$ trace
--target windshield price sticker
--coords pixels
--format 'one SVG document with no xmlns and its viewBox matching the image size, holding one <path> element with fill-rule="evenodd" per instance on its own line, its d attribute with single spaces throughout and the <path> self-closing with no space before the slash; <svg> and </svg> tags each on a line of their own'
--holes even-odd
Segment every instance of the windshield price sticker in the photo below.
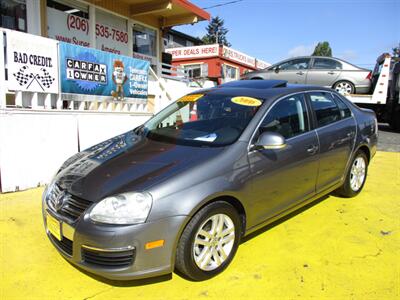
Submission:
<svg viewBox="0 0 400 300">
<path fill-rule="evenodd" d="M 186 95 L 179 99 L 178 101 L 181 102 L 195 102 L 199 99 L 205 95 L 203 94 L 192 94 L 190 95 Z"/>
<path fill-rule="evenodd" d="M 260 106 L 262 103 L 261 101 L 255 98 L 249 97 L 239 96 L 241 97 L 235 97 L 231 99 L 232 102 L 236 104 L 247 106 L 251 106 L 256 107 Z"/>
</svg>

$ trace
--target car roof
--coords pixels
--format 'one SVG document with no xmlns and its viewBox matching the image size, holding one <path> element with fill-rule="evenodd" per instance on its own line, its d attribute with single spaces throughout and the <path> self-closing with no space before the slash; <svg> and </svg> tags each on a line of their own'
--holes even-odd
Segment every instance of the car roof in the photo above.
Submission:
<svg viewBox="0 0 400 300">
<path fill-rule="evenodd" d="M 320 90 L 332 92 L 334 90 L 318 86 L 295 84 L 287 84 L 287 81 L 281 80 L 239 80 L 220 85 L 220 86 L 208 89 L 197 91 L 194 93 L 203 93 L 211 95 L 245 96 L 266 99 L 266 100 L 278 98 L 289 94 L 306 91 L 316 90 Z"/>
</svg>

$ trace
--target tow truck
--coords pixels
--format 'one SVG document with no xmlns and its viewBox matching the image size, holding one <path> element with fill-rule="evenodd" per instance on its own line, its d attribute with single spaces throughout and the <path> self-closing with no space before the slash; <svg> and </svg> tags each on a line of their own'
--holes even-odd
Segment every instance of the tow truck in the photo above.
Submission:
<svg viewBox="0 0 400 300">
<path fill-rule="evenodd" d="M 368 95 L 354 94 L 349 94 L 345 95 L 349 100 L 361 107 L 368 108 L 374 110 L 377 116 L 379 122 L 383 122 L 388 123 L 395 131 L 400 132 L 400 101 L 399 97 L 400 83 L 400 58 L 392 56 L 388 53 L 384 53 L 378 57 L 372 75 L 372 94 Z"/>
</svg>

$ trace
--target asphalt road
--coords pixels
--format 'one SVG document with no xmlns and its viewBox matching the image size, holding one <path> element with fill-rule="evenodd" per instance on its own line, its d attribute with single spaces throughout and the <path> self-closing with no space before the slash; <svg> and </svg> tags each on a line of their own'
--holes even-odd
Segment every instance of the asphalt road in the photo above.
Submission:
<svg viewBox="0 0 400 300">
<path fill-rule="evenodd" d="M 396 152 L 400 152 L 400 133 L 397 133 L 390 129 L 389 125 L 381 123 L 382 124 L 379 124 L 378 146 L 378 150 L 383 151 Z"/>
</svg>

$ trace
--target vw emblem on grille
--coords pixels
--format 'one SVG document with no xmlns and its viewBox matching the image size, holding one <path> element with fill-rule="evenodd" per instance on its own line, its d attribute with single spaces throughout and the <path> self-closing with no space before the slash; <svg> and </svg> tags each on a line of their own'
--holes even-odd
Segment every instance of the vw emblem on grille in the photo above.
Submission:
<svg viewBox="0 0 400 300">
<path fill-rule="evenodd" d="M 64 203 L 67 199 L 68 195 L 67 196 L 65 192 L 62 192 L 55 198 L 54 203 L 54 207 L 56 211 L 60 211 L 64 204 Z"/>
</svg>

